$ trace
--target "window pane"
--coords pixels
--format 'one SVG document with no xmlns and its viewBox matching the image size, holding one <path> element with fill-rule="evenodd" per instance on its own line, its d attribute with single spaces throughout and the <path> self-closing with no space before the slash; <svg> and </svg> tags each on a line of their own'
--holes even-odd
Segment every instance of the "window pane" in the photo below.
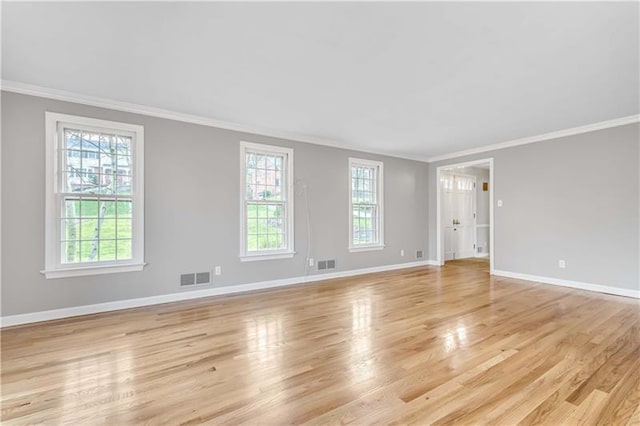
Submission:
<svg viewBox="0 0 640 426">
<path fill-rule="evenodd" d="M 100 152 L 106 155 L 108 155 L 112 153 L 114 148 L 114 141 L 113 143 L 114 136 L 110 134 L 100 134 L 99 141 L 99 148 Z"/>
<path fill-rule="evenodd" d="M 258 212 L 258 205 L 254 204 L 247 204 L 246 213 L 247 220 L 248 219 L 250 219 L 257 218 Z"/>
<path fill-rule="evenodd" d="M 283 156 L 246 153 L 246 171 L 245 180 L 247 188 L 245 194 L 247 200 L 283 200 L 283 192 L 282 188 L 283 182 L 282 170 Z"/>
<path fill-rule="evenodd" d="M 354 206 L 353 213 L 353 244 L 370 244 L 378 242 L 377 233 L 377 206 L 373 205 L 364 206 L 360 205 L 358 206 Z"/>
<path fill-rule="evenodd" d="M 78 240 L 68 240 L 66 241 L 62 241 L 61 246 L 61 263 L 65 264 L 66 263 L 74 263 L 79 261 L 79 249 L 80 249 Z"/>
<path fill-rule="evenodd" d="M 131 190 L 132 180 L 131 176 L 119 174 L 115 171 L 108 169 L 107 168 L 106 173 L 96 174 L 94 175 L 93 180 L 92 187 L 84 192 L 86 192 L 97 194 L 110 194 L 127 195 L 131 194 Z"/>
<path fill-rule="evenodd" d="M 79 219 L 61 219 L 61 236 L 62 240 L 61 255 L 61 263 L 71 263 L 79 260 L 80 223 Z M 72 206 L 73 206 L 73 203 L 68 203 Z"/>
<path fill-rule="evenodd" d="M 248 203 L 247 208 L 246 230 L 247 234 L 247 251 L 274 250 L 285 248 L 283 211 L 284 207 L 282 204 L 254 204 Z"/>
<path fill-rule="evenodd" d="M 118 135 L 115 139 L 116 146 L 115 150 L 118 155 L 125 155 L 132 156 L 132 137 Z"/>
<path fill-rule="evenodd" d="M 132 258 L 132 240 L 128 239 L 117 239 L 117 250 L 116 255 L 118 260 L 124 260 Z"/>
<path fill-rule="evenodd" d="M 264 219 L 261 219 L 257 221 L 257 234 L 267 234 L 268 230 L 268 220 Z"/>
<path fill-rule="evenodd" d="M 256 155 L 252 153 L 247 153 L 246 156 L 246 166 L 247 170 L 251 169 L 255 169 L 257 164 Z"/>
<path fill-rule="evenodd" d="M 79 217 L 79 201 L 71 199 L 65 199 L 63 203 L 63 210 L 61 213 L 61 218 L 75 218 Z"/>
<path fill-rule="evenodd" d="M 357 238 L 359 231 L 359 222 L 358 218 L 354 215 L 352 219 L 352 234 L 351 239 L 352 237 L 352 241 L 355 245 L 357 243 L 359 239 Z"/>
<path fill-rule="evenodd" d="M 268 248 L 267 241 L 267 236 L 265 235 L 258 235 L 257 238 L 257 250 L 265 250 Z"/>
<path fill-rule="evenodd" d="M 73 192 L 81 192 L 82 188 L 83 180 L 80 172 L 75 170 L 71 172 L 62 172 L 62 191 L 70 193 Z"/>
<path fill-rule="evenodd" d="M 63 171 L 71 172 L 77 170 L 81 168 L 81 159 L 82 151 L 78 150 L 67 150 L 63 151 L 64 161 L 65 166 Z"/>
<path fill-rule="evenodd" d="M 130 156 L 120 155 L 117 155 L 113 156 L 113 160 L 115 160 L 115 163 L 112 160 L 112 165 L 115 164 L 116 166 L 118 170 L 118 174 L 130 174 L 129 172 L 131 167 L 132 161 Z"/>
<path fill-rule="evenodd" d="M 108 248 L 113 246 L 112 254 L 109 254 L 111 260 L 115 260 L 115 239 L 132 239 L 131 201 L 92 200 L 68 198 L 64 199 L 61 224 L 61 241 L 75 241 L 79 243 L 75 244 L 65 242 L 62 260 L 66 263 L 76 262 L 99 261 L 104 260 L 101 251 L 104 247 Z M 64 254 L 68 251 L 74 255 L 71 257 Z M 113 244 L 104 242 L 113 240 Z"/>
<path fill-rule="evenodd" d="M 90 240 L 99 239 L 101 228 L 99 225 L 99 219 L 96 217 L 92 218 L 81 218 L 80 221 L 82 228 L 82 238 L 85 240 Z"/>
<path fill-rule="evenodd" d="M 121 195 L 130 195 L 132 190 L 132 177 L 120 175 L 115 178 L 114 183 L 115 183 L 114 188 L 114 193 Z"/>
<path fill-rule="evenodd" d="M 118 239 L 132 239 L 132 223 L 131 219 L 118 218 L 117 223 L 117 234 L 116 234 Z"/>
<path fill-rule="evenodd" d="M 98 261 L 99 240 L 92 239 L 90 240 L 80 240 L 80 262 L 94 262 Z M 86 235 L 90 238 L 92 236 Z"/>
<path fill-rule="evenodd" d="M 71 129 L 65 129 L 64 135 L 63 160 L 63 189 L 68 192 L 79 192 L 101 194 L 130 194 L 132 185 L 132 137 Z"/>
<path fill-rule="evenodd" d="M 284 247 L 284 235 L 282 234 L 269 234 L 269 247 L 273 249 L 280 249 Z"/>
<path fill-rule="evenodd" d="M 61 219 L 61 232 L 62 240 L 77 240 L 79 237 L 79 219 Z"/>
<path fill-rule="evenodd" d="M 91 201 L 79 199 L 73 201 L 75 206 L 75 217 L 97 217 L 98 205 L 97 201 Z"/>
<path fill-rule="evenodd" d="M 132 201 L 118 201 L 117 203 L 116 201 L 117 209 L 117 217 L 120 218 L 131 218 L 132 216 Z"/>
<path fill-rule="evenodd" d="M 247 250 L 250 251 L 256 251 L 257 249 L 258 244 L 257 241 L 257 235 L 253 235 L 249 234 L 247 240 Z"/>
<path fill-rule="evenodd" d="M 100 227 L 99 235 L 100 239 L 116 239 L 116 221 L 115 216 L 111 216 L 107 218 L 104 218 L 97 223 Z"/>
<path fill-rule="evenodd" d="M 273 205 L 268 205 L 266 206 L 267 210 L 267 217 L 271 218 L 272 219 L 277 218 L 281 218 L 283 213 L 283 205 L 277 204 Z"/>
<path fill-rule="evenodd" d="M 116 242 L 113 238 L 108 240 L 101 240 L 99 243 L 99 261 L 111 261 L 116 260 Z"/>
<path fill-rule="evenodd" d="M 356 166 L 352 168 L 352 202 L 356 203 L 375 204 L 377 199 L 376 169 L 371 167 L 366 167 Z"/>
</svg>

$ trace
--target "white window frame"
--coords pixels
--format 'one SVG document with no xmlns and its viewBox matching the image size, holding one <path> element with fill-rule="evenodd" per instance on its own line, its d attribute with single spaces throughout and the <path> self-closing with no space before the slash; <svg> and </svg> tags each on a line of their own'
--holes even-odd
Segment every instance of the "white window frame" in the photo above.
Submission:
<svg viewBox="0 0 640 426">
<path fill-rule="evenodd" d="M 349 211 L 348 215 L 349 221 L 349 252 L 358 252 L 380 250 L 385 249 L 384 238 L 384 166 L 383 162 L 349 157 L 348 165 L 349 169 L 348 173 L 349 181 Z M 373 167 L 377 168 L 376 177 L 377 202 L 378 212 L 377 222 L 378 236 L 378 242 L 371 244 L 354 244 L 353 233 L 353 190 L 352 186 L 353 176 L 352 174 L 353 168 L 358 166 L 367 167 Z"/>
<path fill-rule="evenodd" d="M 144 255 L 144 126 L 50 112 L 46 112 L 45 117 L 46 154 L 45 227 L 45 268 L 42 272 L 47 279 L 93 275 L 122 272 L 139 271 L 145 267 Z M 127 133 L 133 135 L 132 145 L 133 182 L 131 197 L 133 209 L 132 218 L 132 259 L 64 264 L 61 257 L 61 207 L 62 197 L 59 192 L 61 175 L 60 166 L 62 160 L 60 151 L 62 130 L 64 126 L 76 127 L 90 131 Z"/>
<path fill-rule="evenodd" d="M 276 146 L 241 141 L 240 146 L 240 253 L 240 258 L 241 262 L 291 258 L 295 255 L 294 246 L 294 186 L 293 182 L 294 176 L 294 166 L 293 149 Z M 250 252 L 247 250 L 246 207 L 248 200 L 246 200 L 246 153 L 254 153 L 268 155 L 284 155 L 286 160 L 282 163 L 285 171 L 282 177 L 286 180 L 283 186 L 284 195 L 285 227 L 286 236 L 285 240 L 286 248 L 278 250 L 265 250 L 258 252 Z"/>
</svg>

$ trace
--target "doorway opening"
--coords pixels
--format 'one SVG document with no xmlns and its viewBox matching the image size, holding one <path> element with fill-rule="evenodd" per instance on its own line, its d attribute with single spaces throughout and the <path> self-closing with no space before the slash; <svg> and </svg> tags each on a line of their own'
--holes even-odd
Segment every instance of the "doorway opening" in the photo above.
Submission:
<svg viewBox="0 0 640 426">
<path fill-rule="evenodd" d="M 474 267 L 488 270 L 491 274 L 494 269 L 495 248 L 494 237 L 493 187 L 494 185 L 493 158 L 479 160 L 437 167 L 437 260 L 440 265 L 450 265 Z"/>
</svg>

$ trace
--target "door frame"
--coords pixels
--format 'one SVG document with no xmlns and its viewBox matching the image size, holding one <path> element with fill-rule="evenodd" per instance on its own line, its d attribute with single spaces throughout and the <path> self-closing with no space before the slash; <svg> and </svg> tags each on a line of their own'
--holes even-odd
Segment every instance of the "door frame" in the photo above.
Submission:
<svg viewBox="0 0 640 426">
<path fill-rule="evenodd" d="M 472 178 L 474 183 L 474 188 L 473 186 L 474 193 L 472 198 L 473 200 L 473 208 L 474 212 L 473 225 L 473 234 L 474 254 L 473 258 L 477 257 L 477 183 L 478 179 L 477 176 L 463 173 L 457 173 L 454 171 L 445 171 L 441 173 L 441 175 L 462 176 L 460 177 Z M 443 256 L 446 258 L 446 254 L 443 250 Z M 443 223 L 443 230 L 446 225 Z M 444 197 L 444 194 L 440 195 Z M 446 259 L 444 260 L 446 263 Z"/>
<path fill-rule="evenodd" d="M 447 169 L 454 167 L 462 168 L 463 167 L 470 167 L 481 164 L 489 163 L 489 172 L 490 210 L 489 214 L 490 228 L 489 238 L 490 240 L 489 252 L 490 262 L 490 274 L 493 274 L 495 269 L 495 257 L 496 255 L 494 209 L 494 157 L 459 163 L 448 164 L 437 167 L 436 172 L 436 186 L 437 190 L 436 209 L 436 222 L 437 264 L 441 266 L 444 265 L 444 242 L 442 224 L 442 194 L 440 180 L 441 174 Z"/>
</svg>

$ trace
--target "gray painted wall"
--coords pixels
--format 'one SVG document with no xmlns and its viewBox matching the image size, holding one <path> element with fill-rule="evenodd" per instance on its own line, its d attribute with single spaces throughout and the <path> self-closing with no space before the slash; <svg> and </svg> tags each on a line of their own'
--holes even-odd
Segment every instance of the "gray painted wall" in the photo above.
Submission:
<svg viewBox="0 0 640 426">
<path fill-rule="evenodd" d="M 430 258 L 436 257 L 436 170 L 439 166 L 486 158 L 494 157 L 495 201 L 503 200 L 503 208 L 495 207 L 495 269 L 629 289 L 638 289 L 640 285 L 639 268 L 639 244 L 640 222 L 639 212 L 640 124 L 624 126 L 473 155 L 429 164 L 429 200 L 428 205 Z M 567 269 L 558 269 L 558 259 L 566 259 Z"/>
<path fill-rule="evenodd" d="M 216 277 L 215 286 L 223 286 L 301 276 L 305 274 L 306 240 L 305 204 L 298 186 L 295 199 L 295 247 L 297 254 L 293 259 L 247 262 L 239 262 L 239 144 L 241 140 L 291 147 L 294 151 L 295 180 L 308 185 L 312 234 L 312 256 L 317 259 L 335 258 L 338 271 L 415 261 L 415 250 L 427 251 L 427 164 L 423 163 L 271 138 L 47 99 L 3 92 L 2 101 L 2 303 L 2 316 L 179 292 L 178 275 L 187 272 L 212 270 L 216 264 L 222 266 L 222 276 Z M 38 272 L 44 268 L 44 124 L 45 110 L 145 125 L 145 257 L 149 265 L 141 272 L 51 280 L 47 280 Z M 385 184 L 385 249 L 380 252 L 348 253 L 348 156 L 384 161 Z M 406 250 L 406 256 L 400 257 L 400 249 Z"/>
<path fill-rule="evenodd" d="M 224 273 L 213 285 L 223 286 L 300 276 L 305 273 L 306 241 L 305 204 L 300 191 L 296 190 L 295 221 L 297 255 L 292 259 L 242 263 L 239 259 L 239 144 L 241 140 L 291 147 L 295 150 L 295 180 L 308 184 L 312 233 L 312 256 L 316 259 L 336 258 L 338 271 L 415 261 L 415 250 L 426 250 L 432 260 L 436 254 L 436 166 L 494 157 L 495 200 L 503 199 L 504 207 L 495 209 L 496 269 L 632 289 L 639 286 L 640 231 L 639 192 L 640 125 L 636 124 L 428 164 L 254 135 L 35 97 L 3 92 L 2 101 L 2 316 L 179 292 L 178 274 L 209 269 L 221 264 Z M 52 280 L 46 280 L 39 272 L 44 266 L 44 111 L 53 111 L 145 125 L 146 269 L 142 272 Z M 348 254 L 348 181 L 347 158 L 351 156 L 380 160 L 385 164 L 385 251 Z M 557 263 L 560 258 L 567 260 L 567 269 L 558 269 Z M 401 248 L 408 254 L 400 258 Z"/>
</svg>

